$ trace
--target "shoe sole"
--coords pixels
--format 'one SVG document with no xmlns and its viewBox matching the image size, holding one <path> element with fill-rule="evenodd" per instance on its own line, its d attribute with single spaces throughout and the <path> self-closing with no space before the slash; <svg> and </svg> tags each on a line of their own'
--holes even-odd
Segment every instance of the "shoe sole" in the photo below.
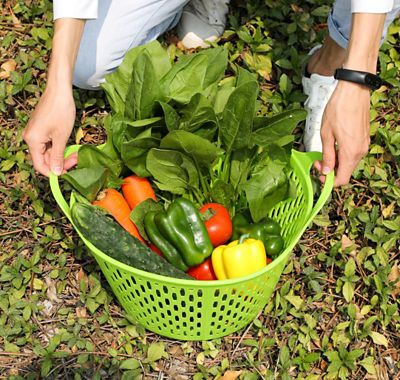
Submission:
<svg viewBox="0 0 400 380">
<path fill-rule="evenodd" d="M 210 47 L 210 44 L 206 41 L 211 42 L 215 41 L 218 37 L 216 36 L 211 36 L 207 38 L 204 40 L 192 32 L 188 32 L 181 41 L 182 45 L 187 49 L 193 49 L 201 47 L 202 48 L 206 48 Z"/>
</svg>

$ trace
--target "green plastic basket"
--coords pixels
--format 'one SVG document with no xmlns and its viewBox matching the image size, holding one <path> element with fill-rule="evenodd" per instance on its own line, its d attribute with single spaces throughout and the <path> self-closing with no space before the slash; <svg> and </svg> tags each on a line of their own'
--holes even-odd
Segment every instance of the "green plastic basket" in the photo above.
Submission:
<svg viewBox="0 0 400 380">
<path fill-rule="evenodd" d="M 263 269 L 251 275 L 237 279 L 214 281 L 181 280 L 158 275 L 139 270 L 119 262 L 103 253 L 84 238 L 78 229 L 74 226 L 77 232 L 95 258 L 118 300 L 128 314 L 133 317 L 148 330 L 170 338 L 182 340 L 208 340 L 234 333 L 250 323 L 264 307 L 272 294 L 294 247 L 308 226 L 327 200 L 333 187 L 333 173 L 328 176 L 320 197 L 313 207 L 313 194 L 310 170 L 314 161 L 320 159 L 321 155 L 317 153 L 304 153 L 293 151 L 291 162 L 292 171 L 291 176 L 297 188 L 297 198 L 281 202 L 270 212 L 270 216 L 280 223 L 285 241 L 285 250 L 279 257 Z M 50 175 L 50 186 L 57 203 L 71 222 L 70 208 L 60 190 L 58 177 Z M 66 155 L 78 150 L 80 146 L 71 146 L 66 151 Z"/>
</svg>

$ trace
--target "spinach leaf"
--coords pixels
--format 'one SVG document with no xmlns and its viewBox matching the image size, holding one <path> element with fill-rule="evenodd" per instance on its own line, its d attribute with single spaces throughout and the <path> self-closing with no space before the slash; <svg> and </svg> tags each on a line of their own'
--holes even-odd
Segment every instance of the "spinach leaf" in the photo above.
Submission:
<svg viewBox="0 0 400 380">
<path fill-rule="evenodd" d="M 144 218 L 147 213 L 153 211 L 160 212 L 165 211 L 161 204 L 156 202 L 150 198 L 145 200 L 139 204 L 134 208 L 130 214 L 130 219 L 135 225 L 138 229 L 140 234 L 145 240 L 150 241 L 146 233 L 144 226 Z"/>
<path fill-rule="evenodd" d="M 236 198 L 234 189 L 232 184 L 226 182 L 218 178 L 213 185 L 210 196 L 214 202 L 219 203 L 225 206 L 229 210 L 231 209 Z"/>
<path fill-rule="evenodd" d="M 111 174 L 117 177 L 120 175 L 122 168 L 122 163 L 119 159 L 117 160 L 113 159 L 108 156 L 102 151 L 98 147 L 91 145 L 83 145 L 80 149 L 78 153 L 78 164 L 77 168 L 79 169 L 95 167 L 101 167 L 108 168 Z"/>
<path fill-rule="evenodd" d="M 131 170 L 137 175 L 142 177 L 146 177 L 150 176 L 150 174 L 146 167 L 146 160 L 148 151 L 151 149 L 159 146 L 160 140 L 152 135 L 152 130 L 148 129 L 138 136 L 123 143 L 121 147 L 121 154 L 123 161 L 127 167 Z"/>
<path fill-rule="evenodd" d="M 165 149 L 177 150 L 178 151 L 184 153 L 189 156 L 197 163 L 202 166 L 209 167 L 216 158 L 217 157 L 218 149 L 216 145 L 205 139 L 192 133 L 182 130 L 176 130 L 167 134 L 161 141 L 160 148 Z"/>
<path fill-rule="evenodd" d="M 117 150 L 114 145 L 113 141 L 112 118 L 111 114 L 108 114 L 104 120 L 104 127 L 106 131 L 107 137 L 107 139 L 101 151 L 112 160 L 120 160 L 120 158 Z"/>
<path fill-rule="evenodd" d="M 114 112 L 123 114 L 125 110 L 125 103 L 128 90 L 132 77 L 132 73 L 137 57 L 146 51 L 151 59 L 155 72 L 156 76 L 158 80 L 170 70 L 171 66 L 171 62 L 167 52 L 158 41 L 153 41 L 145 45 L 138 46 L 128 51 L 118 69 L 105 76 L 105 83 L 102 84 L 102 87 L 105 91 L 108 99 Z"/>
<path fill-rule="evenodd" d="M 147 52 L 145 52 L 137 57 L 132 72 L 132 78 L 128 88 L 126 99 L 125 116 L 133 120 L 144 119 L 153 116 L 157 100 L 163 100 L 164 98 L 161 88 L 157 79 L 155 69 Z"/>
<path fill-rule="evenodd" d="M 284 149 L 272 144 L 260 157 L 251 174 L 250 180 L 243 185 L 246 195 L 251 215 L 254 222 L 258 222 L 267 215 L 271 208 L 279 202 L 287 197 L 288 187 L 288 179 L 285 170 L 288 166 L 289 162 L 289 156 Z"/>
<path fill-rule="evenodd" d="M 98 193 L 104 186 L 108 177 L 109 169 L 103 167 L 97 166 L 93 166 L 93 167 L 77 169 L 69 171 L 60 177 L 65 180 L 71 184 L 71 186 L 84 196 L 91 202 L 95 200 Z"/>
<path fill-rule="evenodd" d="M 228 77 L 230 78 L 225 78 L 221 83 L 219 87 L 215 97 L 213 101 L 215 113 L 218 114 L 222 113 L 231 94 L 234 91 L 235 87 L 235 82 L 236 78 L 234 77 Z"/>
<path fill-rule="evenodd" d="M 220 47 L 214 48 L 201 50 L 198 54 L 208 57 L 207 64 L 207 68 L 204 80 L 203 88 L 206 88 L 211 85 L 220 81 L 224 76 L 228 63 L 228 52 L 226 48 Z"/>
<path fill-rule="evenodd" d="M 126 118 L 120 115 L 114 115 L 112 121 L 111 129 L 112 133 L 112 139 L 115 149 L 121 152 L 122 144 L 128 140 L 136 137 L 142 133 L 145 129 L 151 127 L 155 127 L 162 124 L 162 117 L 156 117 L 142 120 L 130 121 Z"/>
<path fill-rule="evenodd" d="M 162 118 L 163 117 L 155 117 L 147 119 L 146 119 L 129 122 L 127 124 L 124 135 L 125 141 L 131 138 L 133 138 L 137 137 L 144 132 L 149 129 L 153 129 L 159 127 L 163 127 Z"/>
<path fill-rule="evenodd" d="M 219 130 L 221 140 L 228 153 L 233 149 L 240 149 L 248 146 L 252 129 L 258 91 L 258 83 L 255 81 L 248 81 L 236 88 L 231 94 L 221 115 L 221 119 L 219 121 Z"/>
<path fill-rule="evenodd" d="M 277 115 L 270 117 L 256 117 L 254 120 L 254 130 L 252 134 L 252 142 L 257 145 L 264 146 L 274 143 L 281 146 L 285 145 L 293 140 L 293 137 L 287 138 L 291 136 L 298 123 L 306 119 L 307 113 L 304 109 L 296 109 L 294 110 L 285 111 Z"/>
<path fill-rule="evenodd" d="M 191 99 L 188 105 L 183 108 L 181 112 L 181 117 L 179 125 L 179 129 L 187 130 L 188 131 L 193 132 L 199 129 L 202 125 L 207 123 L 209 125 L 210 123 L 215 125 L 217 122 L 216 116 L 212 105 L 209 100 L 200 93 L 196 93 Z"/>
<path fill-rule="evenodd" d="M 238 73 L 236 81 L 236 87 L 238 87 L 245 83 L 253 81 L 257 81 L 257 75 L 256 75 L 245 69 L 240 67 L 238 67 Z"/>
<path fill-rule="evenodd" d="M 184 154 L 177 151 L 153 148 L 148 153 L 146 163 L 147 169 L 155 179 L 155 183 L 161 191 L 168 191 L 174 194 L 184 194 L 188 191 L 198 189 L 199 185 L 199 175 L 192 159 Z"/>
<path fill-rule="evenodd" d="M 180 117 L 178 113 L 173 107 L 168 104 L 164 102 L 159 102 L 159 103 L 162 108 L 164 114 L 165 126 L 166 124 L 168 130 L 171 131 L 177 129 L 179 125 Z"/>
<path fill-rule="evenodd" d="M 256 156 L 257 148 L 241 148 L 243 149 L 234 150 L 231 155 L 230 172 L 230 182 L 235 190 L 239 188 L 241 184 L 245 183 L 249 177 L 253 162 Z"/>
<path fill-rule="evenodd" d="M 188 103 L 194 94 L 201 92 L 203 90 L 205 75 L 206 75 L 208 58 L 204 55 L 194 54 L 189 56 L 183 56 L 161 80 L 161 87 L 168 96 L 171 99 L 184 104 Z"/>
</svg>

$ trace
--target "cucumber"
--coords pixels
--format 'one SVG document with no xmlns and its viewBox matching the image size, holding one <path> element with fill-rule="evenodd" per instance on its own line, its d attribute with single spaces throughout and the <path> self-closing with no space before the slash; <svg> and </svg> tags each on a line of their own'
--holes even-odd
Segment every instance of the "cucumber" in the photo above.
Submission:
<svg viewBox="0 0 400 380">
<path fill-rule="evenodd" d="M 118 261 L 138 269 L 165 276 L 183 279 L 193 279 L 189 275 L 173 266 L 142 243 L 105 214 L 104 212 L 89 204 L 75 203 L 72 207 L 71 211 L 72 219 L 77 229 L 81 232 L 83 236 L 102 252 Z"/>
</svg>

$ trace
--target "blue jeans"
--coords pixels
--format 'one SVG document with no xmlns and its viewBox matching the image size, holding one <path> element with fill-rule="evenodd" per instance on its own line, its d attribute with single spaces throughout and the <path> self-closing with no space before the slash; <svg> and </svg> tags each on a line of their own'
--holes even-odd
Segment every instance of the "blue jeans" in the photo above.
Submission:
<svg viewBox="0 0 400 380">
<path fill-rule="evenodd" d="M 128 50 L 136 46 L 142 45 L 156 38 L 177 24 L 184 6 L 189 0 L 99 0 L 98 18 L 87 20 L 85 26 L 75 66 L 73 84 L 78 87 L 86 89 L 98 89 L 106 74 L 113 71 L 119 66 Z"/>
<path fill-rule="evenodd" d="M 104 76 L 117 68 L 122 61 L 126 52 L 132 48 L 155 39 L 166 31 L 174 27 L 179 20 L 183 7 L 190 0 L 101 0 L 99 4 L 99 11 L 98 18 L 94 20 L 87 20 L 85 26 L 75 67 L 73 83 L 78 87 L 86 89 L 97 89 L 104 80 Z M 351 10 L 351 0 L 336 0 L 331 14 L 328 19 L 329 35 L 341 46 L 346 48 L 350 33 L 352 15 Z M 385 37 L 387 29 L 399 12 L 400 8 L 400 0 L 395 0 L 395 6 L 393 11 L 387 15 L 383 38 Z"/>
<path fill-rule="evenodd" d="M 330 37 L 339 45 L 344 48 L 346 48 L 348 44 L 349 37 L 350 37 L 352 17 L 351 10 L 351 0 L 336 0 L 334 4 L 333 9 L 328 19 L 328 23 L 329 33 Z M 398 15 L 400 11 L 400 0 L 395 0 L 393 10 L 387 14 L 384 30 L 382 37 L 382 42 L 385 38 L 387 33 L 388 28 L 390 25 Z"/>
</svg>

